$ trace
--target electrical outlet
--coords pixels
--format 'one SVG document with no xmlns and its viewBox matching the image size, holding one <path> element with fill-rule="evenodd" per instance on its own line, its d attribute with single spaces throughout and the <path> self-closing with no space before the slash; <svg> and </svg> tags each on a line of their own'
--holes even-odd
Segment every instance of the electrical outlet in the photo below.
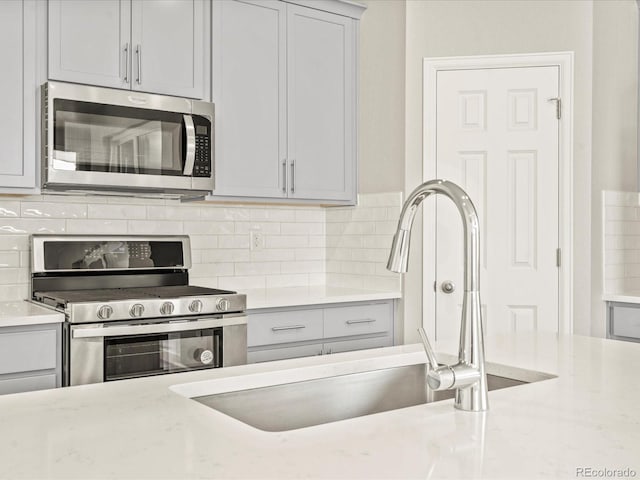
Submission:
<svg viewBox="0 0 640 480">
<path fill-rule="evenodd" d="M 250 251 L 259 251 L 264 249 L 264 236 L 262 232 L 253 230 L 250 233 Z"/>
</svg>

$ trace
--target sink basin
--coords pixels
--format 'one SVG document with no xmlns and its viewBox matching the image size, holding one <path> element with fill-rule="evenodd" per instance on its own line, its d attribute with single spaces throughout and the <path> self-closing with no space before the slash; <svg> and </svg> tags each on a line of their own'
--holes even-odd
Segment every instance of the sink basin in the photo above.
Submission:
<svg viewBox="0 0 640 480">
<path fill-rule="evenodd" d="M 261 430 L 272 432 L 286 431 L 316 425 L 453 398 L 454 390 L 434 392 L 426 386 L 426 365 L 415 364 L 296 382 L 220 393 L 192 398 L 196 401 Z M 488 374 L 488 386 L 490 391 L 554 377 L 525 370 L 521 378 L 510 378 Z"/>
</svg>

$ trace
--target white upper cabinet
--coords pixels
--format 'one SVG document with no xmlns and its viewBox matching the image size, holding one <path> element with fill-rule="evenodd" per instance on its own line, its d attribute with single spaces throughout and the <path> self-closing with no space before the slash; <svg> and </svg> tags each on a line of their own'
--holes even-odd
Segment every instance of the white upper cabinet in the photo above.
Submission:
<svg viewBox="0 0 640 480">
<path fill-rule="evenodd" d="M 36 2 L 32 0 L 5 0 L 0 2 L 0 56 L 3 66 L 3 72 L 0 76 L 0 103 L 2 110 L 0 117 L 0 142 L 2 146 L 0 154 L 0 191 L 18 191 L 36 188 L 36 108 L 38 87 L 37 81 L 36 22 Z"/>
<path fill-rule="evenodd" d="M 355 149 L 355 43 L 353 20 L 349 18 L 289 4 L 287 8 L 288 46 L 287 54 L 288 90 L 288 155 L 290 166 L 289 197 L 305 199 L 351 200 L 355 192 L 354 183 L 356 154 Z"/>
<path fill-rule="evenodd" d="M 213 37 L 214 73 L 214 101 L 216 105 L 216 195 L 278 198 L 285 195 L 286 153 L 286 30 L 281 27 L 286 17 L 286 4 L 274 0 L 251 3 L 236 1 L 225 1 L 214 4 L 214 33 Z"/>
<path fill-rule="evenodd" d="M 100 0 L 89 2 L 81 0 L 49 0 L 49 79 L 118 88 L 130 88 L 130 46 L 131 0 Z"/>
<path fill-rule="evenodd" d="M 64 81 L 194 98 L 204 98 L 205 46 L 208 21 L 205 12 L 205 0 L 183 0 L 179 1 L 145 0 L 49 0 L 49 79 Z"/>
<path fill-rule="evenodd" d="M 214 101 L 216 105 L 216 183 L 214 196 L 298 200 L 344 204 L 355 203 L 357 155 L 356 146 L 356 107 L 357 19 L 280 1 L 223 0 L 214 2 L 213 23 Z M 353 6 L 344 2 L 328 1 L 321 5 Z"/>
</svg>

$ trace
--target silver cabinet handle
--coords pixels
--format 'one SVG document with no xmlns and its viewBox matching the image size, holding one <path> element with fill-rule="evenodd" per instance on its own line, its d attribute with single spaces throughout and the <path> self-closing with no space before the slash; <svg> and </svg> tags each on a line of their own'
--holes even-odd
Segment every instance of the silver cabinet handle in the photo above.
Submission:
<svg viewBox="0 0 640 480">
<path fill-rule="evenodd" d="M 287 188 L 286 168 L 286 159 L 282 159 L 282 179 L 283 183 L 282 190 L 283 194 L 286 194 Z"/>
<path fill-rule="evenodd" d="M 137 76 L 136 81 L 139 86 L 141 83 L 141 45 L 137 45 L 136 47 L 137 67 Z"/>
<path fill-rule="evenodd" d="M 270 329 L 274 332 L 292 330 L 297 330 L 306 328 L 306 326 L 304 325 L 290 325 L 292 326 L 287 326 L 273 327 Z"/>
<path fill-rule="evenodd" d="M 127 83 L 129 82 L 129 73 L 128 69 L 129 61 L 129 45 L 128 41 L 125 45 L 124 50 L 125 63 L 124 76 L 124 82 Z"/>
<path fill-rule="evenodd" d="M 290 164 L 291 172 L 291 190 L 290 188 L 291 193 L 295 193 L 295 160 L 291 160 L 291 166 Z"/>
<path fill-rule="evenodd" d="M 186 154 L 183 175 L 187 176 L 191 176 L 193 173 L 195 158 L 196 140 L 194 123 L 191 115 L 183 115 L 186 134 Z"/>
<path fill-rule="evenodd" d="M 347 319 L 346 324 L 350 325 L 355 324 L 372 323 L 376 321 L 376 319 L 372 319 L 368 318 L 366 319 L 352 320 L 348 320 Z"/>
</svg>

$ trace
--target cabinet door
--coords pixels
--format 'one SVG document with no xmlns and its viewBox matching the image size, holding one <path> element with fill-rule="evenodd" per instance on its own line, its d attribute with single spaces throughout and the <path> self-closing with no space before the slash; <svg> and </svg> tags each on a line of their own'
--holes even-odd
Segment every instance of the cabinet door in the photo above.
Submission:
<svg viewBox="0 0 640 480">
<path fill-rule="evenodd" d="M 131 57 L 130 32 L 131 8 L 130 0 L 94 0 L 90 2 L 83 0 L 49 0 L 49 79 L 118 88 L 129 88 L 131 76 Z"/>
<path fill-rule="evenodd" d="M 177 2 L 170 2 L 162 0 L 133 0 L 131 25 L 133 81 L 132 88 L 141 91 L 202 99 L 204 95 L 204 83 L 203 76 L 205 31 L 204 0 L 185 0 Z"/>
<path fill-rule="evenodd" d="M 214 32 L 213 47 L 214 69 L 214 101 L 216 105 L 216 176 L 215 195 L 277 198 L 286 196 L 284 185 L 286 146 L 286 4 L 278 1 L 216 1 L 214 5 Z"/>
<path fill-rule="evenodd" d="M 4 68 L 0 80 L 0 103 L 3 113 L 0 117 L 0 143 L 2 147 L 2 157 L 0 161 L 0 187 L 19 188 L 34 188 L 36 184 L 36 98 L 37 94 L 36 61 L 36 5 L 34 1 L 9 0 L 0 2 L 0 56 Z"/>
<path fill-rule="evenodd" d="M 288 17 L 288 122 L 289 196 L 294 198 L 340 200 L 349 200 L 354 198 L 355 160 L 355 31 L 353 19 L 294 5 L 287 5 Z"/>
</svg>

